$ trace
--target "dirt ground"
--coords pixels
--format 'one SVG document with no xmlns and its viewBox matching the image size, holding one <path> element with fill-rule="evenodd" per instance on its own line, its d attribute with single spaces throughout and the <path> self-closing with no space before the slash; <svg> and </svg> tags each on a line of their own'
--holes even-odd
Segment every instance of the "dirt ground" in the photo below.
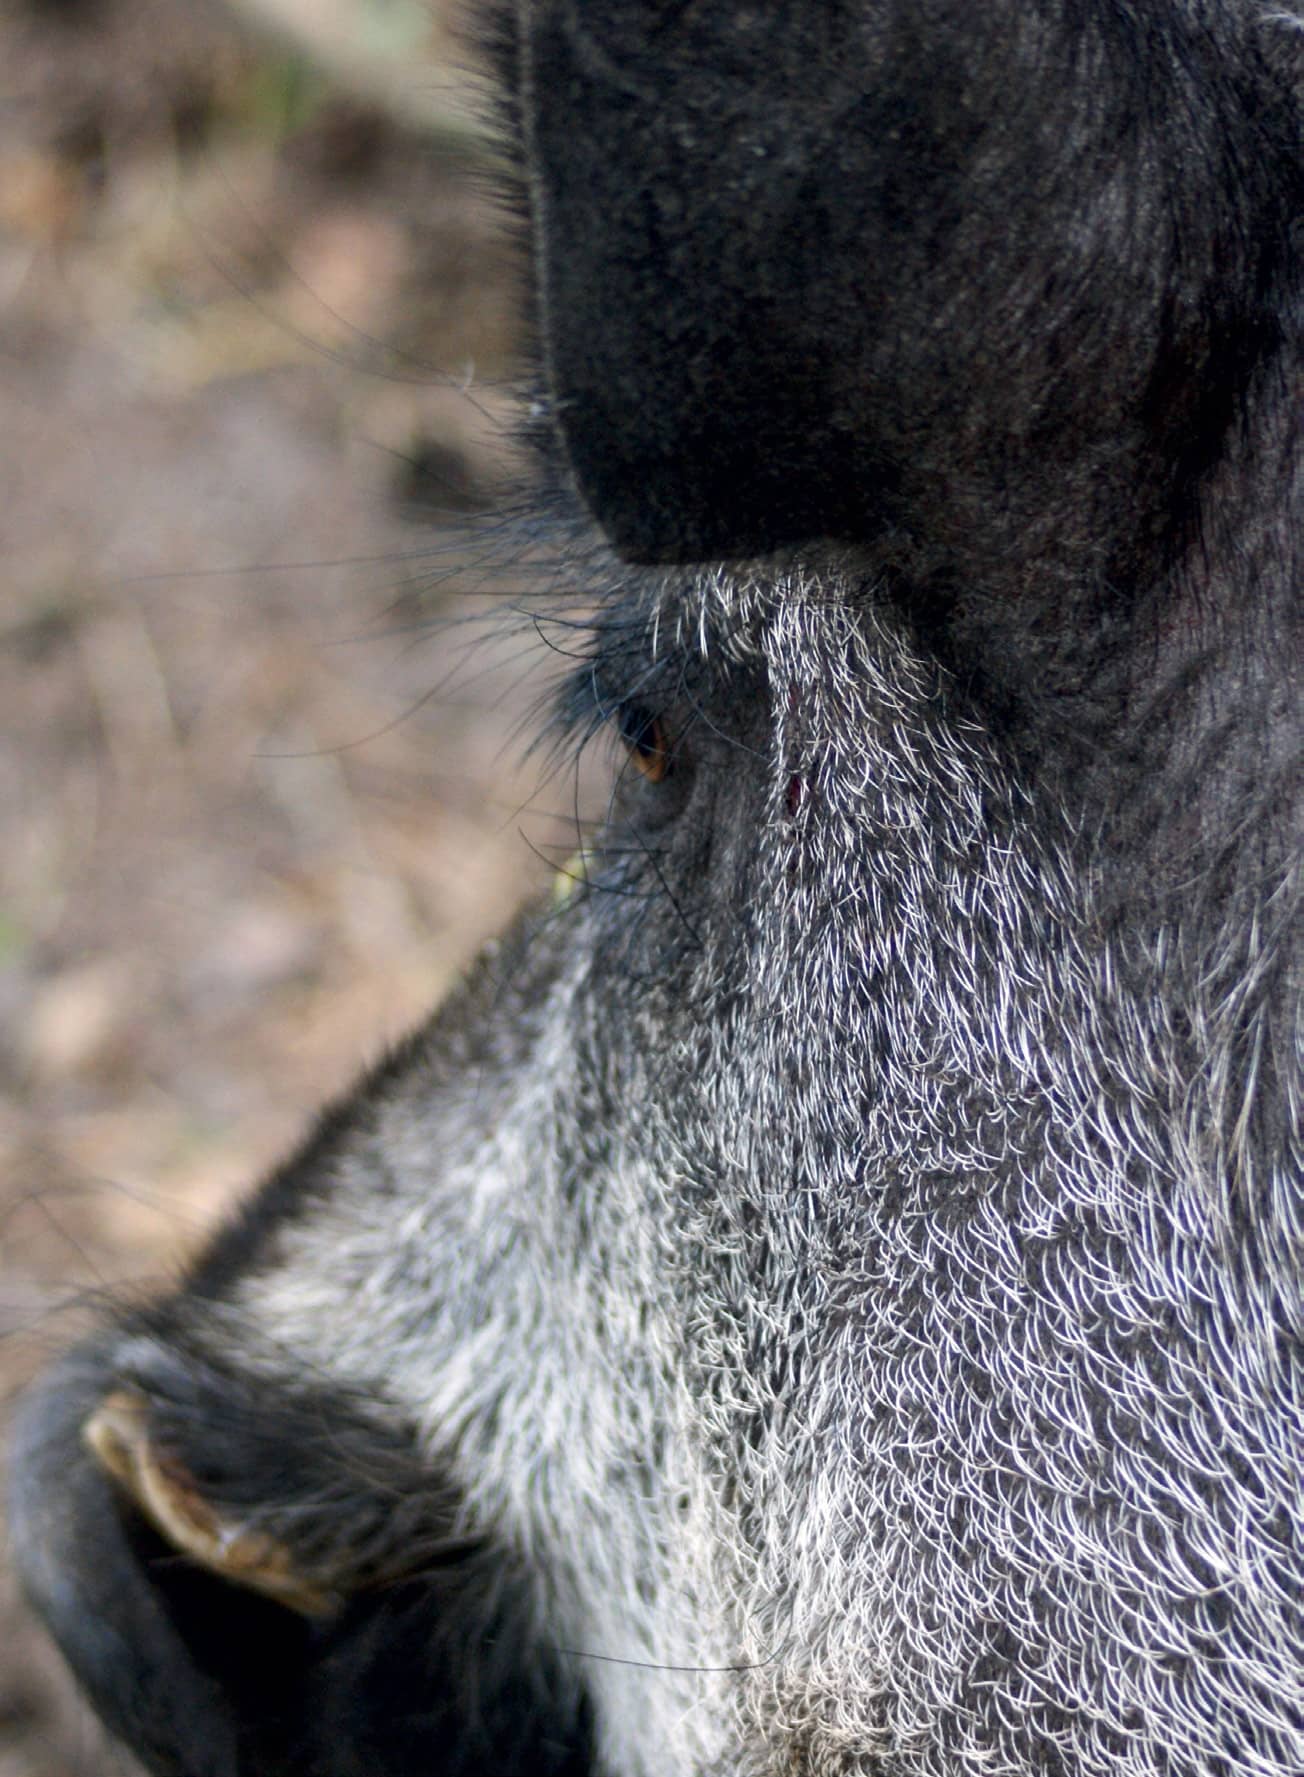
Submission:
<svg viewBox="0 0 1304 1777">
<path fill-rule="evenodd" d="M 512 470 L 507 389 L 519 327 L 512 259 L 484 191 L 484 145 L 459 124 L 344 94 L 283 40 L 195 0 L 0 0 L 0 1403 L 113 1296 L 163 1284 L 227 1204 L 286 1150 L 312 1109 L 430 1006 L 479 943 L 573 846 L 569 785 L 537 786 L 513 732 L 529 702 L 518 635 L 474 643 L 477 618 L 508 591 L 489 528 L 468 533 L 457 521 L 492 508 Z M 81 1777 L 128 1768 L 79 1707 L 0 1565 L 0 1777 Z M 403 63 L 420 104 L 462 78 L 443 14 L 422 12 L 425 34 Z"/>
</svg>

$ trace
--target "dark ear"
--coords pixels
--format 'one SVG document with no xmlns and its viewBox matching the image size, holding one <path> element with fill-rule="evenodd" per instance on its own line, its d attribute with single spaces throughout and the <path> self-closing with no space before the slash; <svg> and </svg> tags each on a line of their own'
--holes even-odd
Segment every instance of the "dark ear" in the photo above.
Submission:
<svg viewBox="0 0 1304 1777">
<path fill-rule="evenodd" d="M 581 495 L 622 555 L 646 561 L 733 559 L 819 536 L 874 543 L 919 572 L 1001 594 L 1059 582 L 1123 587 L 1153 573 L 1199 478 L 1218 458 L 1255 360 L 1282 347 L 1278 308 L 1263 296 L 1284 276 L 1301 200 L 1295 112 L 1236 8 L 1065 6 L 965 0 L 778 0 L 669 6 L 660 0 L 523 0 L 516 64 L 531 195 L 544 369 L 552 412 Z"/>
<path fill-rule="evenodd" d="M 542 0 L 525 8 L 526 40 L 517 50 L 527 162 L 530 170 L 544 367 L 579 490 L 623 554 L 645 560 L 731 556 L 847 526 L 870 463 L 855 430 L 839 415 L 835 391 L 854 345 L 837 328 L 859 329 L 867 300 L 859 148 L 840 119 L 848 101 L 838 78 L 809 73 L 827 7 L 812 6 L 795 22 L 785 6 L 686 8 L 616 1 L 575 7 Z M 852 42 L 847 72 L 859 78 L 860 47 Z M 822 311 L 824 332 L 809 314 L 813 297 Z"/>
<path fill-rule="evenodd" d="M 191 1645 L 196 1629 L 218 1621 L 229 1601 L 225 1591 L 214 1591 L 212 1617 L 187 1572 L 168 1560 L 168 1550 L 83 1445 L 82 1429 L 112 1385 L 106 1367 L 89 1351 L 70 1360 L 24 1402 L 16 1423 L 11 1462 L 9 1517 L 16 1561 L 30 1599 L 42 1614 L 91 1703 L 108 1727 L 130 1745 L 152 1772 L 190 1772 L 195 1777 L 232 1777 L 241 1767 L 239 1724 L 233 1694 L 202 1662 Z M 231 1646 L 242 1649 L 265 1638 L 270 1607 L 250 1598 L 250 1624 L 242 1624 L 237 1596 Z"/>
<path fill-rule="evenodd" d="M 458 1498 L 397 1436 L 354 1412 L 350 1403 L 281 1396 L 153 1345 L 145 1368 L 113 1361 L 122 1338 L 75 1353 L 23 1404 L 16 1427 L 10 1508 L 15 1555 L 26 1588 L 102 1720 L 160 1777 L 410 1777 L 410 1773 L 578 1773 L 587 1768 L 587 1742 L 578 1699 L 524 1625 L 534 1618 L 528 1576 L 507 1552 L 453 1535 Z"/>
</svg>

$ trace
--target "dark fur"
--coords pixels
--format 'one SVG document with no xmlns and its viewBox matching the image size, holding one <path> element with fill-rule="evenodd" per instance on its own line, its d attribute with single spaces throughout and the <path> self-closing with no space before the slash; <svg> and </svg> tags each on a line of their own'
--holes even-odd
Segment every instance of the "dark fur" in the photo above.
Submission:
<svg viewBox="0 0 1304 1777">
<path fill-rule="evenodd" d="M 650 1773 L 1294 1777 L 1304 1766 L 1304 1480 L 1300 1007 L 1301 67 L 1299 30 L 1242 0 L 702 4 L 525 0 L 502 49 L 525 155 L 539 291 L 541 468 L 601 610 L 561 709 L 581 735 L 610 721 L 653 774 L 625 771 L 582 887 L 563 909 L 531 915 L 429 1026 L 337 1110 L 166 1303 L 110 1328 L 35 1394 L 20 1425 L 14 1533 L 29 1588 L 103 1716 L 161 1773 Z M 314 1623 L 178 1564 L 79 1449 L 79 1427 L 104 1393 L 126 1388 L 148 1405 L 153 1437 L 226 1520 L 271 1534 L 339 1604 Z"/>
</svg>

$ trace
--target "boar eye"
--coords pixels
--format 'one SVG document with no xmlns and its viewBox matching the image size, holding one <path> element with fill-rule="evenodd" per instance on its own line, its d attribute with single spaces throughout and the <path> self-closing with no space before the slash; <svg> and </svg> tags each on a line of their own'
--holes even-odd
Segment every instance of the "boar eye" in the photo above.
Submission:
<svg viewBox="0 0 1304 1777">
<path fill-rule="evenodd" d="M 633 704 L 621 705 L 617 718 L 619 731 L 631 762 L 649 783 L 659 783 L 668 775 L 671 764 L 664 725 L 660 718 Z"/>
</svg>

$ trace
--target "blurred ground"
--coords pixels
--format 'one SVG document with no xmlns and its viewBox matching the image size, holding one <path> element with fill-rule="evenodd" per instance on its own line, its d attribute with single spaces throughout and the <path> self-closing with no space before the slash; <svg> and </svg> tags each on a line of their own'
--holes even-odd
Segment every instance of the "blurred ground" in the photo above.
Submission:
<svg viewBox="0 0 1304 1777">
<path fill-rule="evenodd" d="M 283 35 L 194 0 L 0 0 L 0 1404 L 76 1329 L 106 1290 L 147 1289 L 167 1278 L 229 1199 L 286 1149 L 312 1109 L 430 1006 L 476 945 L 547 872 L 531 849 L 570 849 L 547 804 L 523 813 L 535 781 L 509 736 L 526 703 L 512 641 L 467 656 L 464 624 L 502 589 L 445 520 L 488 506 L 511 466 L 503 431 L 518 309 L 510 262 L 477 171 L 484 149 L 466 123 L 460 49 L 438 8 L 386 6 L 371 16 L 402 39 L 394 95 L 383 95 L 388 40 L 344 95 L 320 69 L 345 66 L 363 1 L 246 0 Z M 126 1768 L 82 1714 L 0 1570 L 0 1777 L 70 1777 Z M 312 63 L 295 50 L 319 28 L 330 51 Z"/>
</svg>

